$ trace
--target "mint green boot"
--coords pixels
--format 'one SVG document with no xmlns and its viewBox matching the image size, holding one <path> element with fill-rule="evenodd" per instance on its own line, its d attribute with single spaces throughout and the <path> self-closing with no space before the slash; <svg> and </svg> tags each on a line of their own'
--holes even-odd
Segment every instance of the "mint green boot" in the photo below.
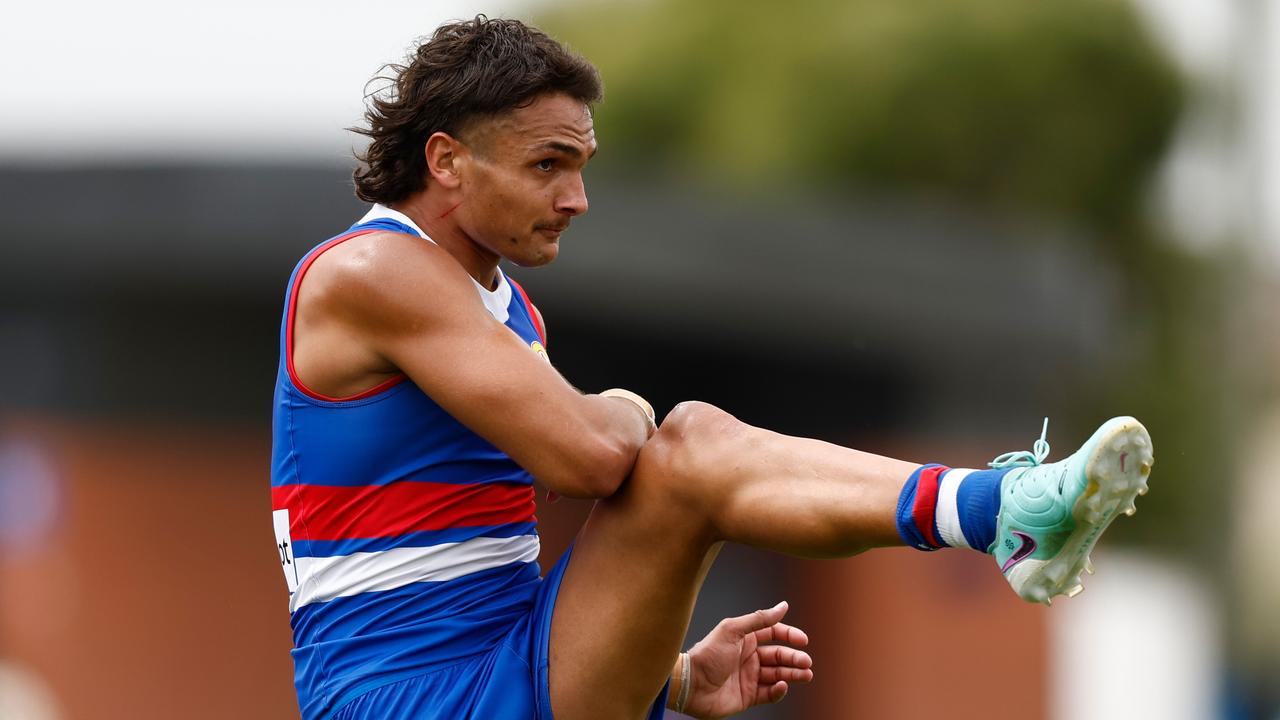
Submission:
<svg viewBox="0 0 1280 720">
<path fill-rule="evenodd" d="M 1001 502 L 994 545 L 989 549 L 1015 592 L 1024 600 L 1049 605 L 1053 597 L 1064 593 L 1071 598 L 1083 590 L 1079 573 L 1093 571 L 1089 556 L 1100 535 L 1121 512 L 1132 516 L 1136 497 L 1147 493 L 1147 480 L 1154 460 L 1151 439 L 1143 425 L 1131 417 L 1119 417 L 1106 421 L 1078 451 L 1058 463 L 1040 464 L 1048 456 L 1047 423 L 1032 452 L 1007 453 L 995 459 L 989 466 L 999 469 L 1013 467 L 1001 482 Z"/>
</svg>

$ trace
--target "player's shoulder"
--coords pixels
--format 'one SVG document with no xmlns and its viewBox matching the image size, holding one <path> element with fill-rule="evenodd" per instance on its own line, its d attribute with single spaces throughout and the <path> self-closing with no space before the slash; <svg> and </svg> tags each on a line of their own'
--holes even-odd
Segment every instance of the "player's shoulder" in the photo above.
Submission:
<svg viewBox="0 0 1280 720">
<path fill-rule="evenodd" d="M 432 307 L 439 308 L 452 295 L 474 295 L 468 276 L 447 252 L 423 238 L 390 231 L 377 231 L 352 237 L 330 248 L 314 259 L 307 273 L 305 291 L 311 301 L 344 315 L 373 313 L 385 317 L 388 313 L 409 312 L 415 315 Z M 428 306 L 421 301 L 429 296 L 437 301 Z"/>
<path fill-rule="evenodd" d="M 392 231 L 376 230 L 353 235 L 326 249 L 314 259 L 310 272 L 350 274 L 392 270 L 406 263 L 431 265 L 433 256 L 444 252 L 433 244 L 418 237 Z"/>
<path fill-rule="evenodd" d="M 368 286 L 372 289 L 380 287 L 392 288 L 403 282 L 421 283 L 438 278 L 442 282 L 458 282 L 460 275 L 465 276 L 457 262 L 442 249 L 432 243 L 421 238 L 391 231 L 376 231 L 352 237 L 328 249 L 314 260 L 308 272 L 308 281 L 314 277 L 326 285 L 333 284 L 348 288 Z"/>
</svg>

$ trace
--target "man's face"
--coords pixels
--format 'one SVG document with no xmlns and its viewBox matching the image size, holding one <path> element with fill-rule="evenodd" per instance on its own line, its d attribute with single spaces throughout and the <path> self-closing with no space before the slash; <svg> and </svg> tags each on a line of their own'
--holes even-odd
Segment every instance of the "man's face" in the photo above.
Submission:
<svg viewBox="0 0 1280 720">
<path fill-rule="evenodd" d="M 544 265 L 557 257 L 559 237 L 574 216 L 586 213 L 587 204 L 582 171 L 597 147 L 589 107 L 565 94 L 542 95 L 529 105 L 474 124 L 461 135 L 468 150 L 465 169 L 461 174 L 462 203 L 455 210 L 459 227 L 477 246 L 522 266 Z"/>
</svg>

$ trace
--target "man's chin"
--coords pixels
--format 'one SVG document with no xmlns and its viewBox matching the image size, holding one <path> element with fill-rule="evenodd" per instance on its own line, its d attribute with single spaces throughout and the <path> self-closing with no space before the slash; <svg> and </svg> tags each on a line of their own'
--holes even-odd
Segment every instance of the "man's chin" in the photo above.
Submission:
<svg viewBox="0 0 1280 720">
<path fill-rule="evenodd" d="M 540 245 L 529 254 L 516 258 L 506 258 L 520 267 L 539 267 L 550 263 L 557 258 L 559 251 L 559 247 L 558 240 Z"/>
<path fill-rule="evenodd" d="M 558 240 L 547 244 L 542 250 L 540 264 L 544 265 L 550 263 L 558 257 L 559 251 L 559 243 Z"/>
</svg>

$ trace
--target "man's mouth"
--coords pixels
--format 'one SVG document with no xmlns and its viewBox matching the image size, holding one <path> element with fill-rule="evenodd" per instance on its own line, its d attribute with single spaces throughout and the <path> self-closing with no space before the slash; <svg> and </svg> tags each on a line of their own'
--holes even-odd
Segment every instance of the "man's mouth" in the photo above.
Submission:
<svg viewBox="0 0 1280 720">
<path fill-rule="evenodd" d="M 570 226 L 566 223 L 564 224 L 534 226 L 536 230 L 550 235 L 558 235 L 562 233 Z"/>
</svg>

